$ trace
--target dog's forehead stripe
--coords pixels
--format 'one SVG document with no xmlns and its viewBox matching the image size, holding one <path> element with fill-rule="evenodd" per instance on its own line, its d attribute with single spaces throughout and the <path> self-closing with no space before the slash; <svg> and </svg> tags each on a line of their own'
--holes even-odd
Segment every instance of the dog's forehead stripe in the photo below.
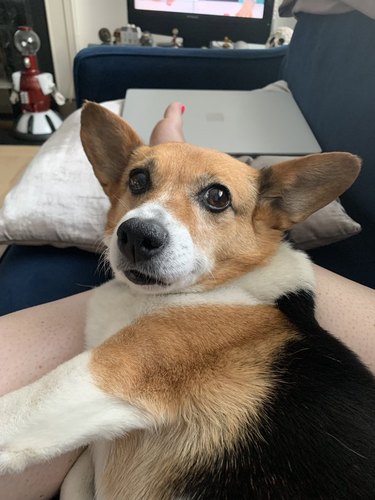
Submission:
<svg viewBox="0 0 375 500">
<path fill-rule="evenodd" d="M 226 187 L 229 191 L 231 196 L 233 209 L 237 210 L 241 213 L 252 209 L 256 201 L 258 181 L 251 171 L 246 166 L 244 170 L 231 169 L 223 167 L 218 169 L 215 165 L 195 164 L 186 164 L 182 165 L 178 164 L 169 164 L 165 165 L 161 164 L 156 160 L 153 164 L 153 169 L 151 173 L 151 181 L 158 192 L 153 193 L 153 197 L 158 198 L 162 195 L 170 197 L 171 202 L 176 194 L 182 194 L 191 202 L 197 201 L 198 197 L 202 191 L 212 185 L 217 184 Z"/>
<path fill-rule="evenodd" d="M 150 148 L 145 146 L 137 149 L 133 153 L 133 159 L 134 163 L 142 163 L 146 158 L 152 161 L 158 169 L 159 173 L 167 171 L 172 174 L 183 175 L 186 180 L 190 177 L 194 177 L 205 174 L 211 176 L 230 179 L 238 176 L 247 175 L 258 175 L 256 170 L 245 164 L 239 160 L 220 152 L 192 146 L 188 144 L 172 143 L 167 144 L 163 144 Z"/>
<path fill-rule="evenodd" d="M 136 168 L 147 169 L 151 171 L 155 169 L 156 167 L 156 163 L 154 158 L 146 158 L 141 160 L 135 159 L 133 164 L 131 166 L 132 169 Z"/>
</svg>

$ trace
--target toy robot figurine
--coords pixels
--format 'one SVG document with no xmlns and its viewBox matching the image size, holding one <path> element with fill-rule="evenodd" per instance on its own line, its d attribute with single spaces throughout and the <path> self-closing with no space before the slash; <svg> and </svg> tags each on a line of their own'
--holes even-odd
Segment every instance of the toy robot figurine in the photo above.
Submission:
<svg viewBox="0 0 375 500">
<path fill-rule="evenodd" d="M 13 83 L 13 90 L 10 97 L 12 104 L 20 101 L 22 113 L 16 124 L 15 132 L 18 137 L 31 141 L 42 141 L 48 138 L 61 124 L 62 120 L 56 112 L 51 109 L 51 94 L 59 106 L 65 103 L 65 99 L 57 90 L 54 83 L 52 74 L 48 73 L 40 73 L 36 54 L 40 47 L 40 41 L 38 36 L 30 27 L 22 26 L 16 32 L 14 36 L 14 42 L 17 49 L 23 56 L 24 70 L 13 73 L 12 77 Z"/>
</svg>

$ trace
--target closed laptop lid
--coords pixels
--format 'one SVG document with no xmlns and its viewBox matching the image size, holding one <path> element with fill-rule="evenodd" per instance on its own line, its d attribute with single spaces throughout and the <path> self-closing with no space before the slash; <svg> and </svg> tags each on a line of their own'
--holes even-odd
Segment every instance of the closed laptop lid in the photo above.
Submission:
<svg viewBox="0 0 375 500">
<path fill-rule="evenodd" d="M 137 132 L 144 142 L 148 143 L 151 132 L 156 123 L 161 119 L 167 106 L 175 100 L 184 104 L 186 108 L 183 118 L 183 128 L 186 141 L 192 144 L 215 149 L 231 154 L 301 155 L 322 152 L 320 147 L 290 92 L 275 90 L 235 91 L 207 90 L 144 89 L 129 89 L 126 94 L 123 116 Z"/>
</svg>

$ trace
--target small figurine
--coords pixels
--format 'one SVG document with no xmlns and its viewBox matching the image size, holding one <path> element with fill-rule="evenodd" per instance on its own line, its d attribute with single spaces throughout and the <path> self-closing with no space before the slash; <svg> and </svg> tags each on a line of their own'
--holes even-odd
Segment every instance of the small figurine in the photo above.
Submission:
<svg viewBox="0 0 375 500">
<path fill-rule="evenodd" d="M 233 43 L 230 39 L 229 37 L 225 36 L 223 40 L 222 48 L 226 49 L 230 49 L 233 48 Z"/>
<path fill-rule="evenodd" d="M 10 101 L 14 104 L 20 100 L 22 114 L 16 124 L 15 133 L 18 137 L 32 141 L 42 141 L 48 138 L 56 129 L 60 127 L 62 120 L 56 112 L 50 109 L 52 96 L 58 105 L 63 105 L 66 99 L 57 90 L 51 73 L 40 73 L 36 54 L 40 47 L 40 40 L 37 34 L 33 31 L 31 27 L 21 26 L 16 32 L 14 36 L 14 43 L 18 51 L 22 54 L 23 58 L 24 70 L 12 73 L 13 88 L 10 97 Z"/>
<path fill-rule="evenodd" d="M 121 44 L 130 45 L 140 45 L 141 32 L 140 28 L 136 26 L 133 24 L 127 24 L 127 25 L 120 28 L 120 42 Z"/>
<path fill-rule="evenodd" d="M 178 28 L 173 28 L 172 31 L 172 39 L 171 43 L 173 47 L 178 48 L 182 47 L 182 45 L 178 40 L 178 36 L 179 32 Z"/>
<path fill-rule="evenodd" d="M 270 35 L 266 42 L 265 47 L 268 48 L 274 48 L 279 47 L 286 44 L 289 44 L 293 34 L 293 30 L 289 27 L 279 27 L 275 32 Z"/>
<path fill-rule="evenodd" d="M 170 42 L 166 42 L 158 43 L 159 48 L 160 47 L 173 48 L 180 48 L 184 45 L 183 44 L 178 38 L 179 31 L 178 28 L 173 28 L 172 31 L 172 38 Z"/>
<path fill-rule="evenodd" d="M 113 44 L 121 44 L 121 28 L 116 28 L 113 34 L 114 40 Z"/>
<path fill-rule="evenodd" d="M 107 45 L 111 44 L 111 34 L 108 28 L 103 27 L 103 28 L 100 29 L 98 33 L 99 38 L 102 43 L 102 45 Z"/>
<path fill-rule="evenodd" d="M 144 46 L 153 46 L 153 39 L 151 33 L 148 31 L 144 31 L 141 36 L 140 40 L 139 40 L 141 45 Z"/>
</svg>

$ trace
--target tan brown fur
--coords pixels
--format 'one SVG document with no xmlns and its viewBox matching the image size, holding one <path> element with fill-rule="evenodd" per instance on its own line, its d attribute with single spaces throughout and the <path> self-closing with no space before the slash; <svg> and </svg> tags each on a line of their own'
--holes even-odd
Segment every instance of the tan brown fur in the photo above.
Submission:
<svg viewBox="0 0 375 500">
<path fill-rule="evenodd" d="M 110 499 L 162 498 L 160 491 L 168 485 L 172 487 L 174 479 L 186 469 L 232 446 L 239 438 L 244 422 L 250 422 L 253 432 L 257 433 L 257 420 L 261 417 L 263 404 L 271 393 L 275 380 L 271 365 L 286 344 L 295 337 L 294 329 L 278 310 L 270 306 L 244 306 L 203 305 L 186 307 L 176 307 L 143 318 L 116 335 L 94 350 L 91 365 L 91 370 L 99 387 L 110 394 L 123 399 L 147 411 L 155 427 L 148 431 L 136 432 L 123 439 L 115 441 L 110 451 L 105 484 Z"/>
</svg>

